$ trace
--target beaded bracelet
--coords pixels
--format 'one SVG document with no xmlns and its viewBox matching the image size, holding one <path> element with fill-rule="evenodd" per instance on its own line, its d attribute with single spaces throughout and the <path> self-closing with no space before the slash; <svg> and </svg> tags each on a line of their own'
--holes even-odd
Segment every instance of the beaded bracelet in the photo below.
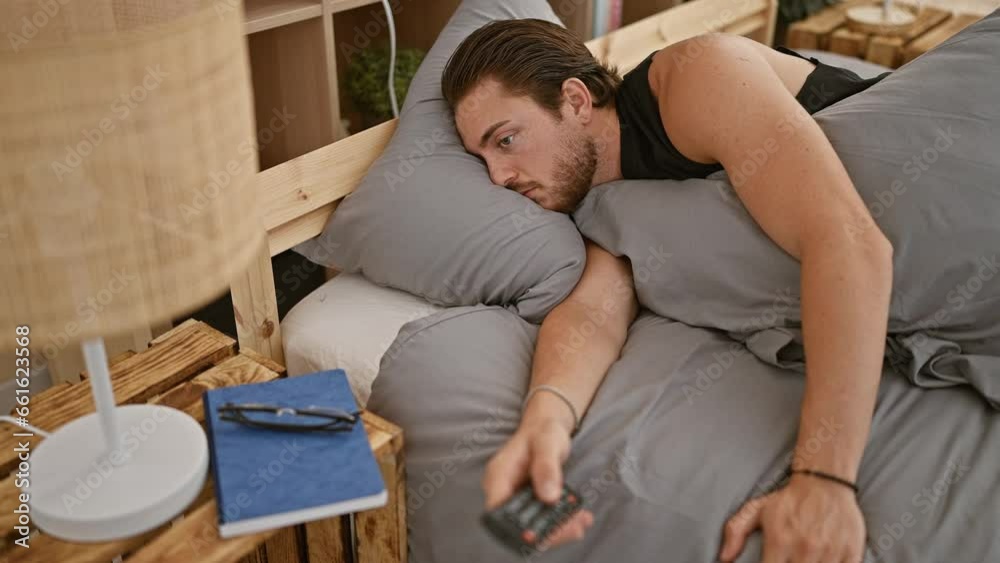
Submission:
<svg viewBox="0 0 1000 563">
<path fill-rule="evenodd" d="M 859 490 L 858 486 L 854 483 L 850 481 L 834 475 L 820 471 L 807 469 L 792 469 L 789 473 L 799 473 L 817 477 L 841 484 L 850 488 L 858 495 Z"/>
</svg>

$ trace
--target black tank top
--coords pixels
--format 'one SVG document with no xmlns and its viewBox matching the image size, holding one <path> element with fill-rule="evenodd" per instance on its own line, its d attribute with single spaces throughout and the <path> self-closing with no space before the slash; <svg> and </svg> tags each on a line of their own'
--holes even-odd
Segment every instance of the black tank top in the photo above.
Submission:
<svg viewBox="0 0 1000 563">
<path fill-rule="evenodd" d="M 625 75 L 616 96 L 615 102 L 621 131 L 621 170 L 624 178 L 671 179 L 703 178 L 724 168 L 719 164 L 698 163 L 687 158 L 674 147 L 664 130 L 657 101 L 649 87 L 648 71 L 654 55 L 659 51 L 654 51 L 636 67 Z M 886 72 L 869 79 L 863 79 L 850 70 L 825 64 L 812 57 L 806 57 L 779 45 L 776 50 L 810 61 L 816 66 L 806 79 L 796 98 L 810 115 L 871 86 L 891 73 Z"/>
</svg>

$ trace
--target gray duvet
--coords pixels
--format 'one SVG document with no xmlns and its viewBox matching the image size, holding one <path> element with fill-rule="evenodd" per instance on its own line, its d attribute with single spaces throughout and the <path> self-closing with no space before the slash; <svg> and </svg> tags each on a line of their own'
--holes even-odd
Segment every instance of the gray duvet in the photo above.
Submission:
<svg viewBox="0 0 1000 563">
<path fill-rule="evenodd" d="M 644 311 L 632 326 L 621 359 L 613 365 L 585 417 L 565 468 L 568 482 L 579 489 L 596 520 L 583 542 L 556 548 L 538 557 L 537 561 L 623 563 L 715 561 L 724 522 L 744 501 L 775 483 L 794 445 L 804 380 L 800 374 L 764 363 L 721 331 L 691 327 Z M 410 560 L 415 563 L 523 561 L 494 542 L 477 522 L 484 504 L 480 481 L 486 462 L 516 429 L 520 403 L 527 388 L 537 327 L 501 307 L 456 307 L 406 325 L 384 359 L 367 407 L 403 426 L 405 434 Z M 859 471 L 860 500 L 869 532 L 867 560 L 900 563 L 980 563 L 1000 560 L 1000 415 L 967 386 L 928 390 L 914 386 L 904 377 L 887 368 L 881 382 L 870 441 Z M 759 534 L 754 534 L 739 563 L 760 561 Z M 818 432 L 817 445 L 828 435 Z"/>
<path fill-rule="evenodd" d="M 797 264 L 757 230 L 722 176 L 670 184 L 634 181 L 595 189 L 575 217 L 581 231 L 615 253 L 631 257 L 643 311 L 584 418 L 565 469 L 568 482 L 580 490 L 596 519 L 585 540 L 537 556 L 539 562 L 713 562 L 721 543 L 723 522 L 745 501 L 772 486 L 788 462 L 796 435 L 803 386 Z M 860 498 L 868 529 L 866 561 L 975 563 L 1000 562 L 1000 409 L 1000 277 L 987 277 L 1000 247 L 1000 139 L 1000 15 L 994 14 L 860 96 L 833 106 L 817 116 L 895 250 L 896 290 L 893 295 L 888 349 L 869 441 L 859 472 Z M 416 563 L 521 561 L 488 537 L 478 521 L 484 503 L 480 482 L 486 462 L 514 431 L 528 382 L 537 327 L 503 307 L 455 307 L 405 325 L 384 358 L 367 407 L 403 426 L 405 433 L 410 560 Z M 754 534 L 739 562 L 760 561 L 760 535 Z M 813 438 L 817 446 L 839 429 L 832 422 Z M 931 69 L 934 53 L 948 74 Z M 581 331 L 574 346 L 587 347 L 587 336 Z"/>
</svg>

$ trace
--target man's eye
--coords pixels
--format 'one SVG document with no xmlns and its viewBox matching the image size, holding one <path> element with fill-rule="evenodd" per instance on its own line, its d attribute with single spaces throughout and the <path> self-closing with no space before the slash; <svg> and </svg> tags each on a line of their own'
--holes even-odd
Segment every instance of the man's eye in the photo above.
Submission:
<svg viewBox="0 0 1000 563">
<path fill-rule="evenodd" d="M 504 147 L 509 147 L 512 141 L 508 141 L 508 140 L 512 140 L 514 136 L 513 134 L 504 137 L 500 139 L 499 146 Z"/>
</svg>

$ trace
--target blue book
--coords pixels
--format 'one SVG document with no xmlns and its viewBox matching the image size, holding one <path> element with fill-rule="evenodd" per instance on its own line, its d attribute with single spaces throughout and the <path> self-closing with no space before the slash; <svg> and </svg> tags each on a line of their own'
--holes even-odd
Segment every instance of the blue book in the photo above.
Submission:
<svg viewBox="0 0 1000 563">
<path fill-rule="evenodd" d="M 218 507 L 220 536 L 225 538 L 277 528 L 383 506 L 387 503 L 387 492 L 362 421 L 358 420 L 349 431 L 337 432 L 313 431 L 289 431 L 248 426 L 242 423 L 222 419 L 217 407 L 228 402 L 240 404 L 271 404 L 294 408 L 316 407 L 337 408 L 353 413 L 359 411 L 343 370 L 339 369 L 263 382 L 215 389 L 205 392 L 203 399 L 216 498 Z"/>
</svg>

